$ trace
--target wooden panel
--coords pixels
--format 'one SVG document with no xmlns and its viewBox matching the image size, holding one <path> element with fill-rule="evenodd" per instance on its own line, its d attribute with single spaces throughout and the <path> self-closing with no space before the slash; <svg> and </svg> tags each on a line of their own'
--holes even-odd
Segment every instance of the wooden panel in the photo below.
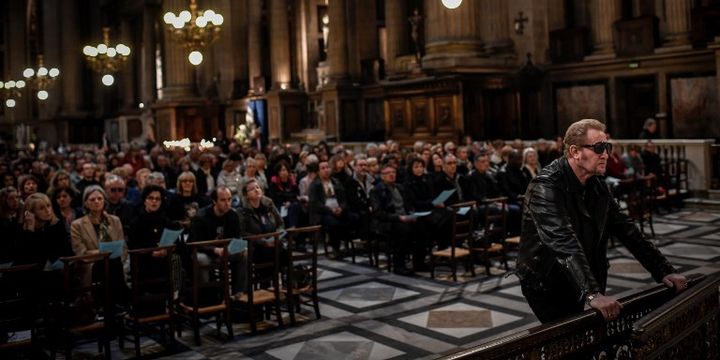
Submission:
<svg viewBox="0 0 720 360">
<path fill-rule="evenodd" d="M 441 96 L 435 98 L 435 118 L 436 122 L 435 126 L 435 130 L 439 131 L 442 130 L 451 130 L 455 128 L 454 124 L 456 119 L 456 115 L 454 109 L 452 96 Z"/>
<path fill-rule="evenodd" d="M 327 101 L 325 105 L 326 128 L 326 132 L 328 136 L 337 136 L 337 123 L 336 106 L 335 101 Z"/>
<path fill-rule="evenodd" d="M 413 132 L 429 132 L 430 128 L 429 103 L 427 98 L 419 97 L 415 97 L 411 99 L 412 115 L 411 117 L 412 121 L 410 128 L 413 129 Z"/>
<path fill-rule="evenodd" d="M 659 45 L 658 26 L 658 19 L 653 16 L 647 16 L 632 19 L 619 21 L 615 23 L 615 28 L 617 33 L 616 42 L 616 52 L 618 56 L 636 56 L 646 54 L 653 54 L 655 47 Z"/>
</svg>

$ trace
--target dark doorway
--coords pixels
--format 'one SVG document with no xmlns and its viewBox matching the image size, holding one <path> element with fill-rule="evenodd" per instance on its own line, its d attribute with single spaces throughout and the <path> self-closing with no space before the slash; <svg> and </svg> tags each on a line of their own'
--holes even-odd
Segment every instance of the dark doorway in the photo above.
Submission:
<svg viewBox="0 0 720 360">
<path fill-rule="evenodd" d="M 657 97 L 657 84 L 655 76 L 648 76 L 646 77 L 618 78 L 617 82 L 617 93 L 618 117 L 612 136 L 615 138 L 628 138 L 633 139 L 638 137 L 645 120 L 650 117 L 654 117 L 658 110 Z"/>
<path fill-rule="evenodd" d="M 487 90 L 482 92 L 482 99 L 485 139 L 483 140 L 504 139 L 514 139 L 522 136 L 519 121 L 516 92 L 509 89 L 500 89 L 496 90 Z"/>
</svg>

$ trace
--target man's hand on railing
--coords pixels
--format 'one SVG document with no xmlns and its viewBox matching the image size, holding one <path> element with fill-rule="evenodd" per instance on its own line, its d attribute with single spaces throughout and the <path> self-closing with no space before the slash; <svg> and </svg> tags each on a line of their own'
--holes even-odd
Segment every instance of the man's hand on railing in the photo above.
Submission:
<svg viewBox="0 0 720 360">
<path fill-rule="evenodd" d="M 610 321 L 616 319 L 619 315 L 622 309 L 622 305 L 618 301 L 611 297 L 600 294 L 596 294 L 589 302 L 588 305 L 592 308 L 600 312 L 606 321 Z"/>
<path fill-rule="evenodd" d="M 688 284 L 688 280 L 684 275 L 678 274 L 670 274 L 663 277 L 663 282 L 667 287 L 671 288 L 675 288 L 677 294 L 687 289 Z"/>
</svg>

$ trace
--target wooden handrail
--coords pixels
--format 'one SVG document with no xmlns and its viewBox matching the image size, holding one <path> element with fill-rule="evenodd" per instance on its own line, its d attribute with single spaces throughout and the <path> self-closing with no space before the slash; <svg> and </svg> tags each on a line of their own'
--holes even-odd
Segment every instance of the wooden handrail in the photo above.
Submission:
<svg viewBox="0 0 720 360">
<path fill-rule="evenodd" d="M 207 240 L 205 241 L 189 242 L 185 244 L 190 247 L 194 247 L 211 246 L 222 247 L 228 244 L 233 239 L 220 239 L 216 240 Z"/>
<path fill-rule="evenodd" d="M 614 336 L 624 332 L 632 332 L 638 324 L 648 327 L 653 322 L 649 320 L 643 323 L 636 320 L 656 309 L 663 309 L 661 305 L 670 299 L 675 299 L 663 306 L 671 307 L 678 302 L 682 302 L 695 293 L 694 291 L 687 291 L 675 297 L 675 290 L 660 284 L 645 290 L 634 293 L 618 300 L 623 306 L 623 311 L 618 319 L 606 323 L 600 314 L 591 308 L 576 316 L 543 325 L 499 338 L 469 349 L 447 356 L 441 359 L 505 359 L 523 355 L 527 358 L 538 358 L 541 351 L 552 353 L 553 358 L 560 358 L 588 350 L 592 347 L 600 344 L 609 336 L 608 331 L 612 330 Z M 693 274 L 688 276 L 688 290 L 707 278 L 702 274 Z M 578 340 L 578 334 L 586 335 L 592 333 L 591 339 L 583 337 Z M 559 352 L 554 353 L 546 348 L 553 348 Z M 663 314 L 659 314 L 654 318 L 661 318 Z"/>
</svg>

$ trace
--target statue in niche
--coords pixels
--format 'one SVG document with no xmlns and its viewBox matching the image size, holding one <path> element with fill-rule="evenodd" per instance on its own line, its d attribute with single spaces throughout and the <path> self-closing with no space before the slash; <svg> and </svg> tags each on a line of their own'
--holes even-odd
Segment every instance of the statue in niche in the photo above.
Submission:
<svg viewBox="0 0 720 360">
<path fill-rule="evenodd" d="M 422 60 L 422 55 L 421 50 L 422 46 L 420 36 L 420 34 L 424 19 L 422 15 L 420 14 L 419 9 L 415 8 L 412 16 L 408 18 L 409 22 L 411 25 L 411 37 L 413 41 L 415 48 L 415 55 L 418 66 L 422 68 L 421 58 Z"/>
<path fill-rule="evenodd" d="M 324 14 L 322 18 L 322 31 L 324 52 L 327 53 L 328 49 L 329 29 L 329 16 L 328 14 Z"/>
</svg>

